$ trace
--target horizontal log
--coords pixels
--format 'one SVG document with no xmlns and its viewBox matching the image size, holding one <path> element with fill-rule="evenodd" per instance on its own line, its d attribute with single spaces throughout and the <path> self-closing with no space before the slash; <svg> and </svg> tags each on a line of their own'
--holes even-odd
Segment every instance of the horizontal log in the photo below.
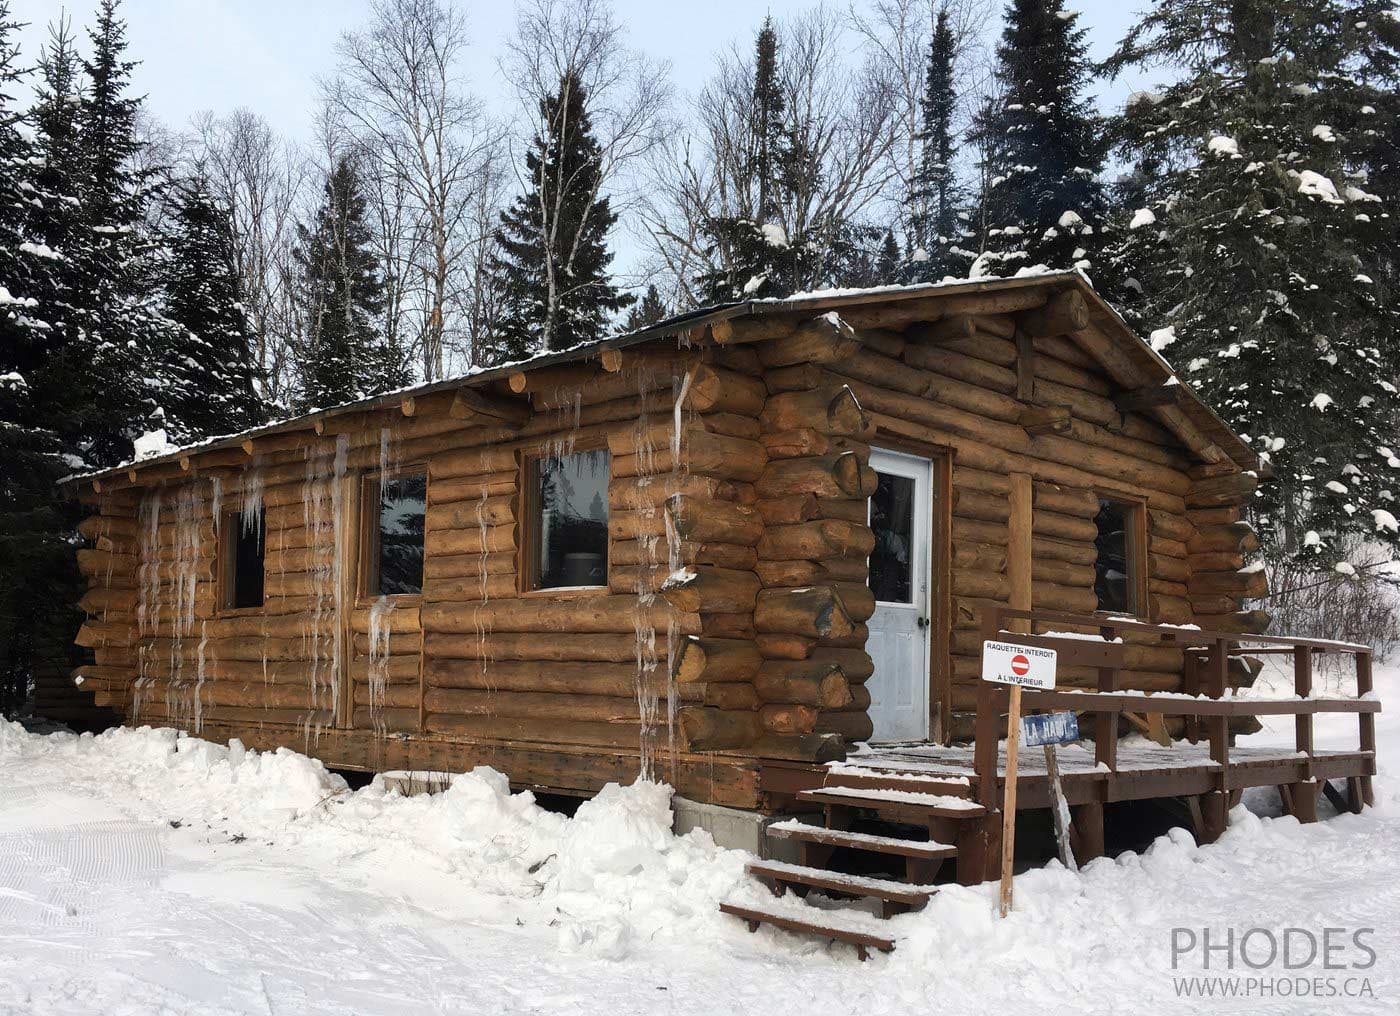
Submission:
<svg viewBox="0 0 1400 1016">
<path fill-rule="evenodd" d="M 1257 534 L 1249 523 L 1240 521 L 1206 526 L 1196 531 L 1186 544 L 1188 552 L 1193 555 L 1215 552 L 1223 552 L 1237 554 L 1248 554 L 1258 549 L 1259 543 Z"/>
<path fill-rule="evenodd" d="M 772 498 L 760 499 L 753 506 L 767 525 L 773 526 L 805 522 L 817 517 L 819 513 L 819 504 L 817 498 L 811 492 Z"/>
<path fill-rule="evenodd" d="M 431 505 L 442 505 L 462 501 L 475 501 L 514 496 L 517 492 L 517 471 L 501 473 L 433 479 L 427 495 Z"/>
<path fill-rule="evenodd" d="M 450 578 L 478 577 L 483 573 L 491 575 L 514 575 L 517 559 L 515 554 L 509 551 L 493 553 L 449 554 L 429 554 L 424 557 L 424 576 L 427 581 Z"/>
<path fill-rule="evenodd" d="M 725 710 L 756 710 L 762 703 L 754 686 L 749 683 L 732 682 L 705 684 L 703 692 L 703 705 Z"/>
<path fill-rule="evenodd" d="M 782 367 L 795 364 L 839 362 L 853 356 L 860 348 L 860 342 L 853 329 L 835 313 L 831 312 L 801 324 L 791 333 L 762 344 L 757 350 L 762 365 L 766 368 Z"/>
<path fill-rule="evenodd" d="M 816 733 L 837 733 L 848 743 L 866 742 L 872 738 L 874 733 L 873 721 L 865 711 L 847 711 L 835 712 L 823 711 L 818 717 L 816 724 Z"/>
<path fill-rule="evenodd" d="M 692 373 L 687 395 L 687 407 L 703 412 L 731 413 L 750 417 L 756 416 L 763 408 L 768 393 L 761 380 L 732 370 L 700 364 Z"/>
<path fill-rule="evenodd" d="M 480 633 L 452 634 L 429 632 L 423 636 L 423 653 L 428 658 L 497 661 L 559 661 L 633 663 L 646 652 L 665 652 L 666 639 L 664 629 L 659 633 L 648 630 L 640 637 L 635 631 L 594 634 L 570 634 L 567 639 L 542 639 L 533 633 L 517 633 L 484 629 Z"/>
<path fill-rule="evenodd" d="M 684 613 L 744 613 L 753 609 L 761 584 L 755 572 L 720 568 L 709 566 L 691 566 L 669 576 L 661 587 L 662 596 L 677 610 Z"/>
<path fill-rule="evenodd" d="M 635 749 L 639 732 L 635 726 L 604 722 L 586 722 L 511 716 L 428 714 L 423 727 L 428 733 L 479 739 L 496 739 L 550 744 Z"/>
<path fill-rule="evenodd" d="M 1253 497 L 1258 484 L 1258 477 L 1245 473 L 1234 473 L 1221 476 L 1194 481 L 1185 495 L 1185 500 L 1188 507 L 1195 508 L 1244 505 Z"/>
<path fill-rule="evenodd" d="M 424 693 L 424 705 L 430 714 L 481 715 L 497 717 L 624 724 L 635 727 L 640 723 L 637 699 L 633 696 L 610 696 L 514 691 L 489 691 L 431 687 Z"/>
<path fill-rule="evenodd" d="M 704 707 L 686 707 L 678 711 L 677 727 L 682 743 L 687 751 L 718 751 L 743 748 L 752 742 L 760 730 L 758 714 L 752 711 L 726 710 Z"/>
<path fill-rule="evenodd" d="M 516 539 L 517 527 L 513 524 L 489 525 L 484 534 L 478 526 L 473 526 L 455 529 L 429 528 L 425 535 L 425 560 L 435 556 L 512 552 L 516 549 Z"/>
<path fill-rule="evenodd" d="M 754 687 L 763 701 L 773 703 L 796 703 L 825 708 L 839 708 L 851 702 L 852 698 L 844 672 L 835 661 L 828 659 L 798 661 L 786 660 L 766 660 L 754 679 Z"/>
<path fill-rule="evenodd" d="M 671 496 L 679 494 L 702 501 L 713 500 L 748 504 L 754 500 L 751 485 L 707 476 L 691 475 L 673 475 L 668 473 L 657 476 L 635 476 L 621 477 L 614 475 L 609 481 L 609 507 L 620 510 L 635 510 L 662 506 Z"/>
<path fill-rule="evenodd" d="M 429 689 L 453 689 L 509 693 L 545 693 L 562 696 L 595 696 L 631 699 L 633 712 L 639 692 L 665 693 L 667 682 L 664 663 L 648 672 L 639 669 L 636 663 L 430 659 L 423 662 L 424 676 Z M 677 689 L 684 698 L 696 699 L 702 693 Z M 442 699 L 430 699 L 440 704 Z"/>
<path fill-rule="evenodd" d="M 1192 596 L 1219 594 L 1238 596 L 1246 598 L 1260 598 L 1267 594 L 1268 590 L 1267 574 L 1261 569 L 1256 570 L 1212 573 L 1194 573 L 1187 584 Z"/>
<path fill-rule="evenodd" d="M 482 601 L 497 598 L 508 598 L 518 595 L 519 585 L 515 574 L 488 574 L 484 575 L 429 579 L 425 581 L 422 593 L 424 602 L 442 601 L 457 602 Z"/>
<path fill-rule="evenodd" d="M 1246 560 L 1245 555 L 1241 553 L 1225 551 L 1213 551 L 1192 554 L 1188 559 L 1189 571 L 1193 573 L 1222 572 L 1232 572 L 1237 571 L 1245 566 Z"/>
<path fill-rule="evenodd" d="M 781 393 L 768 398 L 762 409 L 760 419 L 765 429 L 771 431 L 810 429 L 826 435 L 859 436 L 869 434 L 871 421 L 848 385 L 833 385 L 812 390 Z"/>
<path fill-rule="evenodd" d="M 467 500 L 428 507 L 426 513 L 426 526 L 428 530 L 442 530 L 511 524 L 515 522 L 515 507 L 514 498 L 506 496 L 492 498 Z"/>
<path fill-rule="evenodd" d="M 812 733 L 815 729 L 818 711 L 815 707 L 799 704 L 775 703 L 763 706 L 758 712 L 759 721 L 764 730 L 774 733 L 787 734 Z"/>
<path fill-rule="evenodd" d="M 877 477 L 860 455 L 854 452 L 845 452 L 837 455 L 806 459 L 789 459 L 770 462 L 757 479 L 756 490 L 761 499 L 805 494 L 810 493 L 818 497 L 867 497 L 874 493 Z"/>
<path fill-rule="evenodd" d="M 817 560 L 836 557 L 866 558 L 874 549 L 874 534 L 868 525 L 852 523 L 834 519 L 822 519 L 793 525 L 770 526 L 764 531 L 757 549 L 760 558 L 768 560 Z"/>
<path fill-rule="evenodd" d="M 461 606 L 443 603 L 425 604 L 421 610 L 425 632 L 473 634 L 482 629 L 493 632 L 617 633 L 635 632 L 640 627 L 665 632 L 669 622 L 674 622 L 679 634 L 699 634 L 699 618 L 675 611 L 661 601 L 647 608 L 634 596 L 594 595 L 573 595 L 565 597 L 545 596 L 498 600 Z"/>
<path fill-rule="evenodd" d="M 432 457 L 429 462 L 429 472 L 430 480 L 446 477 L 476 476 L 504 472 L 515 469 L 517 465 L 517 453 L 512 447 L 486 446 L 445 452 Z"/>
<path fill-rule="evenodd" d="M 762 658 L 753 642 L 746 640 L 707 638 L 691 636 L 683 640 L 677 649 L 674 669 L 677 682 L 682 684 L 701 683 L 750 682 L 762 663 Z"/>
<path fill-rule="evenodd" d="M 850 582 L 865 582 L 868 578 L 868 567 L 866 558 L 862 556 L 835 558 L 765 561 L 756 562 L 754 569 L 765 587 L 795 587 Z"/>
<path fill-rule="evenodd" d="M 682 539 L 702 543 L 727 543 L 750 547 L 756 544 L 764 531 L 763 519 L 754 508 L 730 502 L 699 499 L 676 493 L 665 504 L 676 534 Z"/>
<path fill-rule="evenodd" d="M 776 634 L 791 634 L 814 638 L 842 637 L 850 634 L 855 624 L 841 600 L 830 586 L 787 589 L 765 589 L 757 595 L 754 623 L 758 631 Z"/>
</svg>

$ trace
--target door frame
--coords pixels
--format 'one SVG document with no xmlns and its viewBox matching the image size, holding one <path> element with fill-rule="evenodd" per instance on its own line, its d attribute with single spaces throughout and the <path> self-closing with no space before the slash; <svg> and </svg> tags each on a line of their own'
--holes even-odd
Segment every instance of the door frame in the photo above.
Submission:
<svg viewBox="0 0 1400 1016">
<path fill-rule="evenodd" d="M 930 631 L 928 671 L 928 739 L 951 745 L 953 738 L 951 647 L 952 621 L 952 527 L 953 449 L 949 446 L 926 443 L 880 430 L 872 442 L 872 451 L 886 451 L 928 459 L 931 464 L 929 499 L 931 514 L 928 566 Z"/>
</svg>

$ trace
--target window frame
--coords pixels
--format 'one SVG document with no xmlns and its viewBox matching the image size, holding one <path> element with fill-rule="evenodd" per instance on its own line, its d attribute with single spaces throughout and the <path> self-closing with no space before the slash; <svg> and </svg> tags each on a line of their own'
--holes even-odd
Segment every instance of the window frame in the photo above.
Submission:
<svg viewBox="0 0 1400 1016">
<path fill-rule="evenodd" d="M 267 587 L 268 573 L 266 559 L 268 548 L 268 534 L 265 508 L 259 507 L 263 520 L 262 546 L 263 552 L 263 595 L 261 604 L 248 607 L 233 607 L 236 578 L 236 563 L 237 559 L 236 534 L 241 528 L 242 509 L 238 508 L 222 509 L 219 514 L 215 560 L 216 617 L 232 617 L 265 614 L 268 600 Z"/>
<path fill-rule="evenodd" d="M 1150 613 L 1148 541 L 1148 510 L 1147 499 L 1141 496 L 1095 490 L 1094 494 L 1100 501 L 1120 506 L 1124 509 L 1124 532 L 1125 536 L 1124 555 L 1128 571 L 1126 587 L 1129 601 L 1125 608 L 1117 611 L 1096 607 L 1094 613 L 1099 614 L 1147 619 Z M 1094 563 L 1096 579 L 1098 567 L 1096 546 L 1096 555 Z"/>
<path fill-rule="evenodd" d="M 397 466 L 391 470 L 376 470 L 360 474 L 359 501 L 359 523 L 357 537 L 357 562 L 355 585 L 356 606 L 367 606 L 384 597 L 396 603 L 411 603 L 421 601 L 427 582 L 428 515 L 431 504 L 431 476 L 426 462 L 413 462 Z M 419 593 L 381 594 L 375 591 L 379 581 L 379 521 L 381 476 L 392 480 L 420 474 L 424 476 L 424 529 L 423 574 Z"/>
<path fill-rule="evenodd" d="M 541 522 L 536 467 L 541 460 L 554 457 L 546 447 L 538 447 L 519 453 L 517 481 L 518 497 L 519 545 L 517 553 L 517 591 L 521 597 L 562 597 L 594 595 L 609 590 L 613 557 L 613 542 L 612 508 L 606 495 L 612 479 L 612 452 L 604 439 L 579 440 L 568 454 L 578 454 L 600 451 L 608 453 L 608 471 L 604 502 L 607 513 L 604 582 L 595 585 L 539 587 L 538 558 Z"/>
</svg>

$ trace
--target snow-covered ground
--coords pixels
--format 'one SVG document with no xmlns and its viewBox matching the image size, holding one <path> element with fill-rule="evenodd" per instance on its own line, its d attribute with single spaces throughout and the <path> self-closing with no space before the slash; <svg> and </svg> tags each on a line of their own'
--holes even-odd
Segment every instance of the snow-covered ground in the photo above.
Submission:
<svg viewBox="0 0 1400 1016">
<path fill-rule="evenodd" d="M 1077 875 L 1055 866 L 1017 877 L 1017 912 L 1000 922 L 989 889 L 946 888 L 924 912 L 891 923 L 901 940 L 896 953 L 859 964 L 852 950 L 764 930 L 755 935 L 715 910 L 721 897 L 770 898 L 741 873 L 745 855 L 716 849 L 704 834 L 673 837 L 665 787 L 611 788 L 568 819 L 540 808 L 490 770 L 460 777 L 444 795 L 403 798 L 375 784 L 353 793 L 318 763 L 295 753 L 258 754 L 153 730 L 116 730 L 96 738 L 32 734 L 0 720 L 0 1013 L 53 1014 L 525 1013 L 982 1012 L 1400 1012 L 1400 717 L 1381 714 L 1378 808 L 1305 827 L 1278 814 L 1274 795 L 1249 797 L 1222 842 L 1200 849 L 1179 829 L 1141 853 L 1097 861 Z M 1325 927 L 1348 929 L 1333 962 L 1366 962 L 1351 936 L 1359 928 L 1376 961 L 1364 970 L 1325 970 L 1322 957 L 1303 968 L 1232 972 L 1273 979 L 1272 997 L 1204 1000 L 1178 997 L 1176 978 L 1203 975 L 1200 950 L 1183 951 L 1173 971 L 1172 946 L 1209 931 L 1215 942 L 1262 927 L 1281 941 L 1290 926 L 1322 938 Z M 1355 718 L 1320 720 L 1318 747 L 1354 747 Z M 1378 669 L 1377 694 L 1400 704 L 1400 666 Z M 1285 718 L 1251 741 L 1288 743 L 1292 720 Z M 1297 991 L 1324 992 L 1370 992 L 1370 997 L 1296 997 Z M 1267 958 L 1267 938 L 1253 934 L 1251 960 Z M 1217 951 L 1209 974 L 1228 973 Z"/>
</svg>

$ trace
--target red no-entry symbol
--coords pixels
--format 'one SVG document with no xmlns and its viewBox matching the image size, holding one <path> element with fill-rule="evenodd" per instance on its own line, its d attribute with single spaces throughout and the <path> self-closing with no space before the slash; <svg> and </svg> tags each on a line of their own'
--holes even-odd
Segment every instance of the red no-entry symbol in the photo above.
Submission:
<svg viewBox="0 0 1400 1016">
<path fill-rule="evenodd" d="M 1030 668 L 1030 663 L 1027 657 L 1022 654 L 1018 654 L 1012 657 L 1010 665 L 1014 674 L 1018 676 L 1023 676 L 1027 674 Z"/>
</svg>

